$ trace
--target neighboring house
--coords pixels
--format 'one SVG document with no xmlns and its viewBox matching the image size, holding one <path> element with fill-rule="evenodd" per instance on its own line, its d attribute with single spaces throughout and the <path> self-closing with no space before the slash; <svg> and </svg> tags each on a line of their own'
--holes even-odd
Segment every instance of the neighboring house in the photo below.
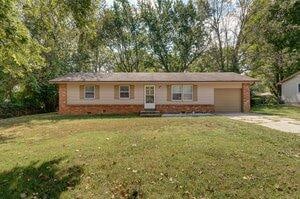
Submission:
<svg viewBox="0 0 300 199">
<path fill-rule="evenodd" d="M 167 113 L 192 112 L 196 113 L 219 112 L 249 112 L 250 108 L 250 85 L 257 79 L 234 73 L 75 73 L 54 79 L 49 82 L 58 84 L 59 88 L 59 114 L 119 114 L 138 113 L 145 110 L 155 110 L 161 113 Z"/>
<path fill-rule="evenodd" d="M 294 104 L 300 103 L 300 71 L 293 75 L 281 81 L 279 84 L 281 84 L 281 98 L 285 103 Z"/>
</svg>

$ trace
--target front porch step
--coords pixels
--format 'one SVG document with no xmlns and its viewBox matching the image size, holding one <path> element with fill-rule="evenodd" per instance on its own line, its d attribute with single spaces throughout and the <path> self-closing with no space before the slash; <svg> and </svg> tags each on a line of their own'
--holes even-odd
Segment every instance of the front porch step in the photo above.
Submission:
<svg viewBox="0 0 300 199">
<path fill-rule="evenodd" d="M 161 113 L 159 111 L 155 110 L 143 110 L 145 111 L 140 111 L 140 116 L 145 117 L 154 117 L 161 116 Z"/>
</svg>

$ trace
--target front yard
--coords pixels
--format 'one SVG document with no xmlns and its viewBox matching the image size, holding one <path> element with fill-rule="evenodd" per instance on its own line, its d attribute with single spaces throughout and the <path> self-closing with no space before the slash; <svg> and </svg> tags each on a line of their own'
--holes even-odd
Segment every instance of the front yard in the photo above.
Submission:
<svg viewBox="0 0 300 199">
<path fill-rule="evenodd" d="M 256 125 L 235 121 L 219 116 L 172 118 L 107 117 L 94 116 L 64 117 L 53 114 L 31 116 L 0 120 L 0 195 L 4 198 L 34 197 L 43 198 L 190 198 L 296 198 L 299 193 L 299 171 L 300 137 L 296 135 L 281 132 Z"/>
</svg>

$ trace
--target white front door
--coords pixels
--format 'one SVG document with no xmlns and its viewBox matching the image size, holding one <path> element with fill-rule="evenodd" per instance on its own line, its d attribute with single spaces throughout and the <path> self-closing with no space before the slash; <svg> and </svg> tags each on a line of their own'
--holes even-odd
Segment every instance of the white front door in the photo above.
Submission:
<svg viewBox="0 0 300 199">
<path fill-rule="evenodd" d="M 155 86 L 153 85 L 145 85 L 144 90 L 144 108 L 147 109 L 155 109 Z"/>
</svg>

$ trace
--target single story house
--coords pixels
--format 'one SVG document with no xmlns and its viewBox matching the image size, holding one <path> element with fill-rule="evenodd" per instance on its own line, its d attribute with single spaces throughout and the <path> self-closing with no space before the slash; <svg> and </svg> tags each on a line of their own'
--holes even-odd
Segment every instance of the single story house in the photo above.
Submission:
<svg viewBox="0 0 300 199">
<path fill-rule="evenodd" d="M 292 104 L 299 104 L 300 102 L 300 71 L 283 80 L 279 83 L 281 86 L 281 98 L 285 103 Z"/>
<path fill-rule="evenodd" d="M 147 110 L 154 110 L 163 113 L 169 113 L 192 112 L 197 113 L 220 112 L 249 112 L 250 108 L 250 85 L 256 81 L 256 79 L 235 73 L 230 72 L 200 73 L 139 73 L 75 73 L 49 80 L 52 83 L 58 84 L 59 90 L 59 114 L 122 114 L 137 113 Z"/>
</svg>

